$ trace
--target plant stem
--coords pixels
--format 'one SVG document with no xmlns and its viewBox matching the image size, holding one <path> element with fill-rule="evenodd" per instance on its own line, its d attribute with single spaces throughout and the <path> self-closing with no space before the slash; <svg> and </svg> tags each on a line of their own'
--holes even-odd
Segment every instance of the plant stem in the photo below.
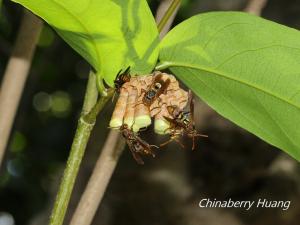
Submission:
<svg viewBox="0 0 300 225">
<path fill-rule="evenodd" d="M 244 11 L 255 15 L 260 16 L 263 9 L 267 3 L 268 0 L 248 0 L 248 3 L 245 9 L 244 10 Z"/>
<path fill-rule="evenodd" d="M 165 13 L 161 20 L 160 21 L 157 27 L 159 32 L 161 32 L 165 26 L 167 24 L 169 20 L 174 14 L 179 6 L 181 2 L 181 0 L 173 0 L 173 1 L 166 12 Z"/>
<path fill-rule="evenodd" d="M 105 96 L 101 96 L 97 103 L 95 104 L 98 95 L 98 91 L 95 84 L 95 76 L 92 71 L 90 74 L 83 106 L 82 114 L 81 114 L 73 141 L 70 153 L 64 173 L 56 199 L 55 203 L 50 220 L 50 225 L 59 225 L 63 224 L 64 219 L 66 211 L 67 210 L 70 198 L 78 172 L 91 132 L 93 128 L 99 111 L 103 108 L 105 104 L 112 95 L 111 91 Z"/>
<path fill-rule="evenodd" d="M 53 211 L 51 216 L 50 223 L 52 225 L 62 225 L 66 211 L 73 188 L 75 181 L 84 152 L 92 129 L 94 124 L 87 123 L 80 117 L 70 153 L 64 173 L 56 199 Z"/>
<path fill-rule="evenodd" d="M 82 225 L 91 224 L 92 221 L 98 207 L 98 206 L 102 199 L 111 177 L 116 166 L 123 149 L 124 149 L 125 143 L 123 137 L 121 139 L 118 131 L 111 130 L 103 148 L 101 154 L 96 163 L 95 167 L 84 192 L 82 196 L 70 223 L 70 225 Z"/>
<path fill-rule="evenodd" d="M 113 95 L 114 91 L 113 89 L 109 89 L 104 96 L 101 96 L 100 99 L 94 106 L 90 111 L 90 112 L 84 115 L 83 114 L 83 119 L 89 123 L 95 123 L 96 119 L 96 118 L 98 114 L 102 109 L 104 105 L 107 101 Z M 104 101 L 106 102 L 103 102 Z"/>
<path fill-rule="evenodd" d="M 81 114 L 84 115 L 88 114 L 92 109 L 95 105 L 97 101 L 98 95 L 97 87 L 96 82 L 97 79 L 95 73 L 91 70 L 90 70 L 88 82 L 84 100 L 83 106 Z"/>
<path fill-rule="evenodd" d="M 34 15 L 25 9 L 21 24 L 11 57 L 8 62 L 3 78 L 0 95 L 0 167 L 8 141 L 9 137 L 20 99 L 22 95 L 25 83 L 27 79 L 33 56 L 42 26 L 42 21 Z"/>
</svg>

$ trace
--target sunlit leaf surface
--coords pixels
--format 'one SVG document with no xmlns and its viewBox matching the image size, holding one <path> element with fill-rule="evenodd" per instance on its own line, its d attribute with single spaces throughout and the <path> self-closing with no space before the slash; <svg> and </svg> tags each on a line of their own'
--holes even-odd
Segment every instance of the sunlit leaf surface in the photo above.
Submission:
<svg viewBox="0 0 300 225">
<path fill-rule="evenodd" d="M 62 38 L 89 62 L 98 72 L 99 76 L 103 77 L 108 84 L 112 86 L 114 78 L 120 69 L 125 69 L 130 65 L 132 73 L 137 73 L 141 74 L 150 72 L 154 66 L 157 60 L 158 52 L 157 46 L 159 41 L 158 37 L 158 33 L 154 19 L 148 6 L 146 0 L 62 0 L 12 0 L 21 4 L 42 18 L 54 28 Z"/>
<path fill-rule="evenodd" d="M 160 58 L 161 64 L 160 68 L 168 67 L 189 87 L 220 114 L 268 142 L 280 148 L 300 161 L 300 32 L 255 16 L 237 12 L 219 12 L 200 15 L 190 18 L 177 26 L 162 40 Z"/>
</svg>

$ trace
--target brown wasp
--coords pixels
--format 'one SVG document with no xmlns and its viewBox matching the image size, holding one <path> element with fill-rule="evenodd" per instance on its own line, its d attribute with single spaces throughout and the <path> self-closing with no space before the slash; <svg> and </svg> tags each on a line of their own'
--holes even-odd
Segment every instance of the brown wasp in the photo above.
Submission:
<svg viewBox="0 0 300 225">
<path fill-rule="evenodd" d="M 115 89 L 117 93 L 120 93 L 120 91 L 124 83 L 129 82 L 131 78 L 131 76 L 129 72 L 130 70 L 130 66 L 123 72 L 122 73 L 122 69 L 119 71 L 114 81 L 114 83 Z"/>
<path fill-rule="evenodd" d="M 165 80 L 162 79 L 163 75 L 161 74 L 157 74 L 159 75 L 154 75 L 153 81 L 147 90 L 143 90 L 145 93 L 142 100 L 142 103 L 146 106 L 150 107 L 155 100 L 159 99 L 159 96 L 162 94 L 166 93 L 167 89 L 171 82 L 171 81 L 169 78 Z"/>
<path fill-rule="evenodd" d="M 120 129 L 122 135 L 125 139 L 131 152 L 133 157 L 139 165 L 140 164 L 144 164 L 144 162 L 142 159 L 141 155 L 150 155 L 155 158 L 155 154 L 151 147 L 155 147 L 158 148 L 157 146 L 148 144 L 147 142 L 143 140 L 135 133 L 131 130 L 129 129 L 127 124 L 123 124 L 119 129 Z"/>
<path fill-rule="evenodd" d="M 170 140 L 169 140 L 159 146 L 163 146 L 169 143 L 174 140 L 178 143 L 183 147 L 185 146 L 177 139 L 181 136 L 185 135 L 193 140 L 192 150 L 196 149 L 195 148 L 195 139 L 198 137 L 208 137 L 207 135 L 203 135 L 198 133 L 195 127 L 194 116 L 194 104 L 193 95 L 191 91 L 189 89 L 189 110 L 182 110 L 177 106 L 168 106 L 167 109 L 169 113 L 172 117 L 172 119 L 168 117 L 164 117 L 170 124 L 170 128 L 167 129 L 170 130 Z"/>
</svg>

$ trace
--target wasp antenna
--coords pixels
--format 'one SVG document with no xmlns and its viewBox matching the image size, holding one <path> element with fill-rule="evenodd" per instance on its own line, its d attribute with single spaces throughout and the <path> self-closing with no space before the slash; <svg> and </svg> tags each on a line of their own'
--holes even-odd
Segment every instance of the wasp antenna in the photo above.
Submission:
<svg viewBox="0 0 300 225">
<path fill-rule="evenodd" d="M 130 66 L 128 66 L 124 72 L 124 73 L 128 73 L 130 70 Z"/>
<path fill-rule="evenodd" d="M 122 70 L 121 68 L 117 74 L 117 76 L 121 74 Z"/>
</svg>

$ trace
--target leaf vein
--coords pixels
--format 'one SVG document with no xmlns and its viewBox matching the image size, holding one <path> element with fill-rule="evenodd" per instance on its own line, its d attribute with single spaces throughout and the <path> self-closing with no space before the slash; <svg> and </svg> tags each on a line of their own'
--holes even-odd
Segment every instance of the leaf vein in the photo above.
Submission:
<svg viewBox="0 0 300 225">
<path fill-rule="evenodd" d="M 233 23 L 229 24 L 216 31 L 207 41 L 204 45 L 203 48 L 205 50 L 207 46 L 217 35 L 217 34 L 230 27 L 236 25 L 240 25 L 244 24 L 247 25 L 251 25 L 253 24 L 245 23 Z"/>
<path fill-rule="evenodd" d="M 298 145 L 289 137 L 289 136 L 279 124 L 272 116 L 268 111 L 265 106 L 261 101 L 255 92 L 253 92 L 254 95 L 258 102 L 261 106 L 263 110 L 264 110 L 266 114 L 274 124 L 278 127 L 280 131 L 290 142 L 294 147 Z"/>
<path fill-rule="evenodd" d="M 241 52 L 236 53 L 229 57 L 225 60 L 215 67 L 215 69 L 217 69 L 224 65 L 225 64 L 229 62 L 234 58 L 238 56 L 242 55 L 249 52 L 253 52 L 267 49 L 275 47 L 281 47 L 290 48 L 300 51 L 300 49 L 298 48 L 287 46 L 282 45 L 278 44 L 274 44 L 272 45 L 264 46 L 259 48 L 253 49 L 248 49 Z"/>
<path fill-rule="evenodd" d="M 215 93 L 221 98 L 229 105 L 239 114 L 246 120 L 251 124 L 257 128 L 263 133 L 266 135 L 267 135 L 266 131 L 258 124 L 254 122 L 244 114 L 234 105 L 223 95 L 220 95 L 216 93 L 218 93 L 215 89 L 211 87 L 202 80 L 200 76 L 197 76 L 197 77 L 202 84 Z M 196 75 L 194 71 L 190 70 L 189 70 L 192 74 Z"/>
<path fill-rule="evenodd" d="M 193 65 L 195 64 L 184 63 L 174 62 L 176 61 L 171 62 L 167 62 L 165 61 L 160 64 L 164 66 L 161 68 L 176 67 L 183 67 L 200 70 L 213 74 L 213 75 L 221 77 L 225 79 L 240 83 L 241 84 L 257 90 L 277 99 L 294 107 L 298 110 L 300 111 L 300 105 L 295 104 L 288 99 L 281 97 L 270 91 L 257 86 L 249 82 L 232 77 L 226 74 L 214 69 L 203 66 Z"/>
</svg>

